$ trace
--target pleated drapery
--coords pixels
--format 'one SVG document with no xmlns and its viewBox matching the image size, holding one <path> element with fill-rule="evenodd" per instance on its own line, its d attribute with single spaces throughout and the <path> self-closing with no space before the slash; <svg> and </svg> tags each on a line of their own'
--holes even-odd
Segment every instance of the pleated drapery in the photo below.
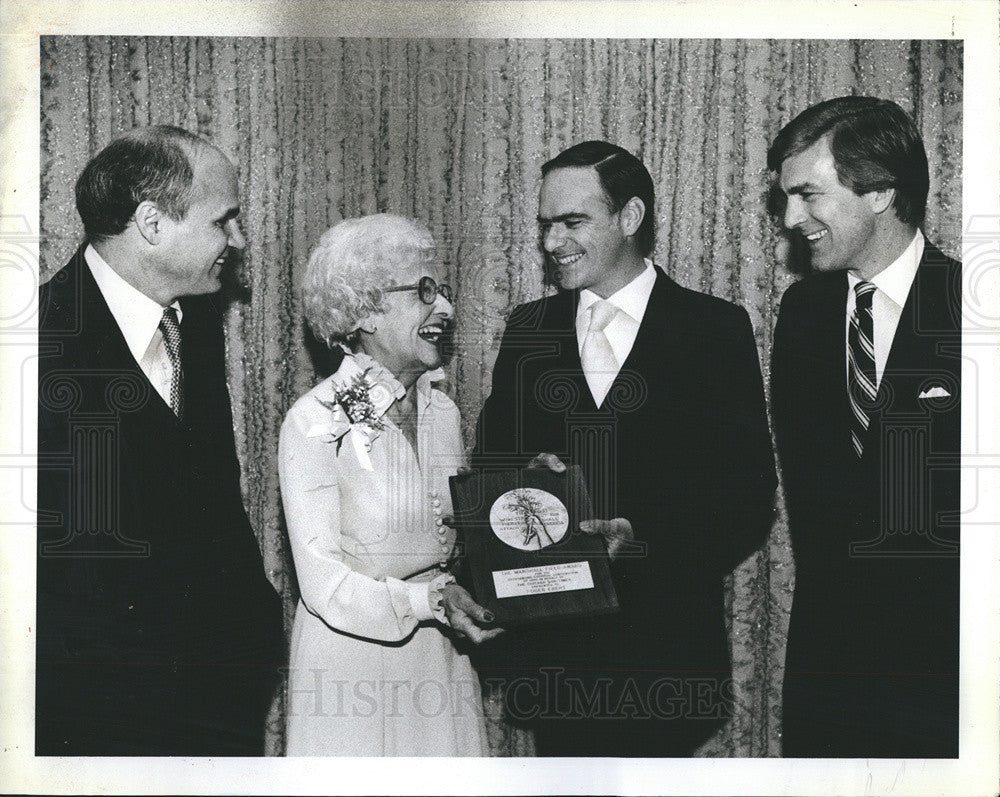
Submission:
<svg viewBox="0 0 1000 797">
<path fill-rule="evenodd" d="M 772 331 L 781 294 L 795 277 L 794 254 L 768 213 L 767 145 L 781 126 L 812 103 L 849 93 L 893 98 L 915 117 L 928 149 L 932 179 L 925 232 L 951 256 L 959 255 L 961 216 L 962 45 L 955 41 L 508 40 L 84 37 L 41 38 L 41 261 L 44 280 L 67 261 L 83 236 L 73 199 L 73 184 L 88 159 L 118 134 L 137 125 L 176 124 L 208 137 L 230 156 L 239 172 L 243 229 L 248 239 L 241 279 L 227 317 L 229 377 L 247 510 L 261 544 L 268 575 L 284 596 L 289 624 L 298 596 L 278 491 L 277 446 L 280 424 L 291 403 L 326 373 L 323 352 L 305 330 L 298 290 L 310 248 L 324 230 L 341 219 L 380 211 L 420 218 L 433 231 L 449 282 L 458 290 L 456 354 L 449 368 L 449 389 L 462 411 L 467 444 L 488 388 L 505 315 L 514 305 L 545 293 L 535 218 L 541 163 L 576 141 L 608 139 L 636 153 L 650 169 L 656 187 L 657 261 L 680 284 L 740 303 L 749 311 L 767 378 Z M 726 583 L 735 676 L 736 717 L 700 753 L 713 756 L 768 756 L 780 754 L 780 688 L 794 571 L 783 510 L 766 547 L 737 569 Z M 491 703 L 490 743 L 496 755 L 530 755 L 532 741 L 503 724 Z M 282 700 L 271 713 L 270 753 L 282 752 Z"/>
</svg>

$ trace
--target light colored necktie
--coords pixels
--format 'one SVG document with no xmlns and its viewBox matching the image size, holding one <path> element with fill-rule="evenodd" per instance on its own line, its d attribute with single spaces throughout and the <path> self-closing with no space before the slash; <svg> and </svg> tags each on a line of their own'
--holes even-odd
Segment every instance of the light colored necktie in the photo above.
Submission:
<svg viewBox="0 0 1000 797">
<path fill-rule="evenodd" d="M 170 405 L 176 416 L 182 419 L 184 407 L 183 384 L 183 375 L 181 361 L 181 335 L 176 310 L 172 307 L 166 307 L 164 311 L 159 326 L 162 333 L 172 370 L 170 389 Z"/>
<path fill-rule="evenodd" d="M 590 322 L 581 353 L 581 362 L 584 374 L 597 406 L 600 406 L 618 373 L 619 365 L 604 330 L 620 310 L 617 306 L 605 300 L 600 300 L 589 306 Z"/>
<path fill-rule="evenodd" d="M 855 452 L 860 459 L 863 453 L 863 441 L 870 422 L 869 414 L 874 406 L 877 393 L 877 381 L 874 349 L 873 297 L 876 287 L 871 282 L 861 281 L 855 285 L 856 307 L 851 317 L 848 339 L 848 396 L 852 412 L 851 441 Z"/>
</svg>

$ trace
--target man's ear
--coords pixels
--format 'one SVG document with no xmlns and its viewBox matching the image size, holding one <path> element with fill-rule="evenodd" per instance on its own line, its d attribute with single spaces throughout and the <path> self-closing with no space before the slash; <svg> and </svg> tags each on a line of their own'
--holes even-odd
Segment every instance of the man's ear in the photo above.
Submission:
<svg viewBox="0 0 1000 797">
<path fill-rule="evenodd" d="M 619 213 L 619 219 L 620 227 L 624 235 L 631 236 L 636 234 L 646 214 L 646 209 L 642 200 L 637 197 L 632 197 L 623 207 Z"/>
<path fill-rule="evenodd" d="M 165 217 L 161 210 L 152 202 L 147 200 L 139 203 L 133 215 L 133 220 L 141 236 L 151 245 L 156 245 L 162 236 Z"/>
<path fill-rule="evenodd" d="M 892 207 L 895 197 L 896 192 L 894 188 L 877 190 L 866 193 L 865 196 L 873 212 L 877 214 L 883 213 L 887 210 Z"/>
</svg>

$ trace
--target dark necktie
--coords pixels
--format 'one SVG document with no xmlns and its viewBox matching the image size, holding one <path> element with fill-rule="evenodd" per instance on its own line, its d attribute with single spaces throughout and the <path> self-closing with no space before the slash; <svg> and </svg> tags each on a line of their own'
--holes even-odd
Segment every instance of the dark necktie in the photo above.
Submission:
<svg viewBox="0 0 1000 797">
<path fill-rule="evenodd" d="M 862 457 L 864 437 L 870 422 L 869 414 L 874 406 L 877 393 L 877 382 L 873 340 L 874 336 L 872 304 L 875 287 L 872 283 L 861 281 L 855 285 L 856 307 L 851 317 L 848 339 L 848 395 L 852 413 L 851 438 L 852 445 L 858 457 Z"/>
<path fill-rule="evenodd" d="M 172 368 L 172 374 L 170 388 L 170 404 L 173 411 L 178 418 L 182 418 L 184 407 L 183 384 L 183 375 L 181 361 L 181 352 L 182 348 L 180 327 L 177 318 L 176 310 L 172 307 L 166 307 L 164 311 L 159 326 L 163 336 L 167 352 Z"/>
</svg>

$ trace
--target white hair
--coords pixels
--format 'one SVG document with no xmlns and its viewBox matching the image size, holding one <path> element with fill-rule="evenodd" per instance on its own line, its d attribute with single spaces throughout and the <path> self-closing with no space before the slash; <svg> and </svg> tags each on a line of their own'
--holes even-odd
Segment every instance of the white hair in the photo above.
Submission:
<svg viewBox="0 0 1000 797">
<path fill-rule="evenodd" d="M 329 346 L 339 342 L 351 344 L 355 342 L 359 322 L 370 314 L 382 312 L 382 288 L 389 286 L 400 269 L 435 261 L 434 241 L 428 229 L 418 221 L 404 217 L 386 214 L 376 214 L 342 221 L 325 232 L 311 253 L 302 287 L 304 315 L 312 331 Z"/>
</svg>

